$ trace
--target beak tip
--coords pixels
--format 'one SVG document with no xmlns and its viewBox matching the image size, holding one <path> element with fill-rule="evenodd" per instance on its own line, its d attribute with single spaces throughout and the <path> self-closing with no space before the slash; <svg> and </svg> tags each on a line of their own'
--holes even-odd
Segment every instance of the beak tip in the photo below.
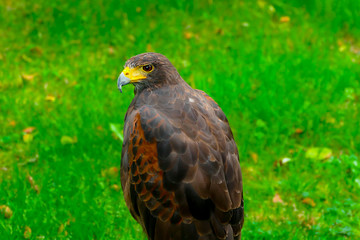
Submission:
<svg viewBox="0 0 360 240">
<path fill-rule="evenodd" d="M 121 94 L 122 92 L 122 86 L 126 85 L 126 84 L 130 83 L 130 79 L 125 76 L 123 72 L 122 72 L 118 78 L 117 82 L 117 86 Z"/>
</svg>

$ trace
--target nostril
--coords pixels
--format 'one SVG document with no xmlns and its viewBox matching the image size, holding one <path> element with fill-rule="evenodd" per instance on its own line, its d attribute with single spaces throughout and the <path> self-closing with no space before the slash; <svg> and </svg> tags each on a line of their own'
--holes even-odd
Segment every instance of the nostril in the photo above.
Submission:
<svg viewBox="0 0 360 240">
<path fill-rule="evenodd" d="M 125 75 L 129 75 L 128 71 L 126 74 L 125 72 Z"/>
</svg>

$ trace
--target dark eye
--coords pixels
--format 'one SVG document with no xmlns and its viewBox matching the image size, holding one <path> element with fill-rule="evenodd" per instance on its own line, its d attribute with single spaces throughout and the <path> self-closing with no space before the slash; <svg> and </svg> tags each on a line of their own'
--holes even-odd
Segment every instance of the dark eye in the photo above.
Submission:
<svg viewBox="0 0 360 240">
<path fill-rule="evenodd" d="M 144 65 L 142 68 L 145 72 L 149 72 L 153 70 L 153 66 L 149 64 L 150 65 Z"/>
</svg>

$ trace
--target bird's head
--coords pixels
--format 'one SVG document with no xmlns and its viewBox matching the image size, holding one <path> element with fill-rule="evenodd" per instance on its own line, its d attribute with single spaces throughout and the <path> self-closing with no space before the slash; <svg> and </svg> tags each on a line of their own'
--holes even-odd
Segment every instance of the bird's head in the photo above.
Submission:
<svg viewBox="0 0 360 240">
<path fill-rule="evenodd" d="M 176 83 L 181 78 L 174 66 L 170 62 L 166 57 L 158 53 L 143 53 L 138 55 L 134 56 L 127 60 L 125 64 L 125 68 L 121 73 L 117 82 L 118 88 L 122 93 L 122 86 L 132 83 L 135 87 L 135 91 L 137 92 L 148 87 L 153 87 L 160 86 L 167 83 L 167 84 Z"/>
</svg>

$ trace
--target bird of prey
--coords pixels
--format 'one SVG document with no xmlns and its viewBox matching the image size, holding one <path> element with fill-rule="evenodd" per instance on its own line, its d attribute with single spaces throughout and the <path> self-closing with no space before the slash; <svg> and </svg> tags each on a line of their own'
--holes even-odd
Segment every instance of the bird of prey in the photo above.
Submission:
<svg viewBox="0 0 360 240">
<path fill-rule="evenodd" d="M 205 239 L 240 239 L 244 218 L 244 208 L 242 178 L 237 147 L 226 116 L 216 102 L 203 91 L 195 90 L 184 81 L 176 69 L 165 56 L 157 53 L 143 53 L 130 58 L 125 64 L 125 68 L 119 76 L 117 84 L 120 91 L 124 85 L 131 83 L 135 86 L 135 95 L 127 111 L 125 118 L 121 165 L 121 183 L 126 203 L 134 219 L 140 223 L 149 240 L 175 240 L 182 239 L 186 240 Z"/>
</svg>

